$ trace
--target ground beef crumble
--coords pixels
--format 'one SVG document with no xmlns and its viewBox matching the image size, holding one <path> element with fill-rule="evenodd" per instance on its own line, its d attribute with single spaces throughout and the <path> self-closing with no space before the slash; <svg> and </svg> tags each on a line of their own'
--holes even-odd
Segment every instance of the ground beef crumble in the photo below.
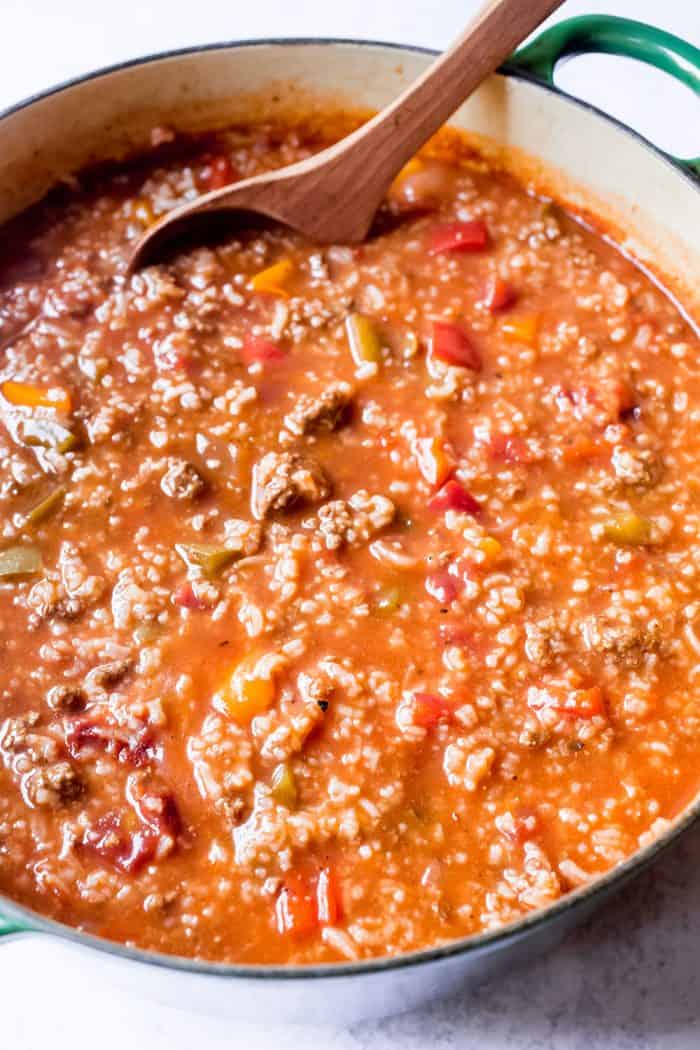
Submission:
<svg viewBox="0 0 700 1050">
<path fill-rule="evenodd" d="M 300 504 L 314 504 L 326 498 L 330 492 L 330 483 L 324 470 L 312 457 L 299 453 L 279 453 L 269 452 L 255 466 L 253 471 L 251 504 L 254 517 L 259 520 L 274 511 L 284 511 Z"/>
<path fill-rule="evenodd" d="M 205 479 L 194 465 L 183 460 L 176 460 L 171 464 L 161 480 L 161 488 L 166 495 L 176 500 L 189 501 L 196 499 L 205 493 L 207 486 Z"/>
<path fill-rule="evenodd" d="M 311 522 L 312 527 L 317 525 L 326 547 L 331 550 L 337 549 L 345 543 L 363 543 L 390 524 L 395 517 L 395 507 L 392 501 L 386 497 L 378 495 L 372 495 L 361 489 L 347 500 L 333 500 L 319 509 L 316 521 Z"/>
<path fill-rule="evenodd" d="M 348 417 L 353 395 L 352 387 L 345 382 L 328 388 L 319 395 L 300 395 L 293 409 L 285 418 L 285 427 L 292 434 L 298 437 L 323 430 L 332 431 L 338 428 Z"/>
</svg>

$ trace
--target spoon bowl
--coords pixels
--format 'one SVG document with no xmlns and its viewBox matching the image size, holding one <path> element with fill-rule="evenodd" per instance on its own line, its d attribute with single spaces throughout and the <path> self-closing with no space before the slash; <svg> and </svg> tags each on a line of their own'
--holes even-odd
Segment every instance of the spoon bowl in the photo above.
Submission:
<svg viewBox="0 0 700 1050">
<path fill-rule="evenodd" d="M 156 259 L 159 251 L 203 216 L 230 211 L 247 211 L 281 222 L 318 243 L 355 243 L 365 239 L 384 194 L 402 167 L 442 125 L 468 97 L 563 0 L 487 0 L 452 46 L 391 104 L 351 134 L 316 155 L 295 164 L 208 192 L 168 212 L 140 238 L 129 260 L 129 273 Z"/>
</svg>

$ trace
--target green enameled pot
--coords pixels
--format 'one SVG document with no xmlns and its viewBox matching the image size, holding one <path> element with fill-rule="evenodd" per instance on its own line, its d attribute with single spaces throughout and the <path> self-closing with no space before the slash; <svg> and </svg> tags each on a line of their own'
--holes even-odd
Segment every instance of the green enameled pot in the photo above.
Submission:
<svg viewBox="0 0 700 1050">
<path fill-rule="evenodd" d="M 255 116 L 280 117 L 314 106 L 379 109 L 422 72 L 433 57 L 432 51 L 373 42 L 346 40 L 265 40 L 223 43 L 149 57 L 98 72 L 47 91 L 0 114 L 0 222 L 42 195 L 57 178 L 92 162 L 120 156 L 145 145 L 155 122 L 193 131 Z M 584 52 L 605 52 L 633 57 L 664 70 L 700 94 L 700 51 L 674 36 L 640 23 L 609 17 L 583 17 L 563 22 L 545 31 L 484 84 L 456 114 L 453 123 L 471 134 L 483 149 L 584 214 L 602 217 L 617 239 L 676 294 L 691 318 L 700 319 L 700 160 L 672 158 L 608 116 L 556 89 L 552 72 L 562 58 Z M 127 993 L 234 1018 L 344 1023 L 404 1010 L 467 986 L 550 947 L 649 864 L 697 819 L 700 803 L 697 799 L 679 816 L 665 834 L 596 881 L 516 923 L 482 934 L 399 957 L 310 967 L 221 965 L 152 953 L 112 943 L 45 918 L 1 897 L 0 934 L 54 938 L 54 950 L 84 952 L 86 967 L 98 967 Z"/>
</svg>

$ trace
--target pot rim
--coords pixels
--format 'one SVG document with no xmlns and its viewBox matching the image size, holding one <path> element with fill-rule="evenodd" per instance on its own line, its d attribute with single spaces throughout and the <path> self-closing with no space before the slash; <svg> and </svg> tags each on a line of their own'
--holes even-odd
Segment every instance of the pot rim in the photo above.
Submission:
<svg viewBox="0 0 700 1050">
<path fill-rule="evenodd" d="M 489 931 L 453 940 L 437 946 L 391 956 L 381 956 L 353 962 L 303 965 L 219 963 L 143 949 L 106 939 L 50 918 L 0 893 L 1 912 L 17 923 L 8 934 L 43 933 L 126 960 L 155 967 L 222 979 L 239 978 L 260 980 L 297 981 L 313 978 L 336 979 L 398 970 L 472 954 L 516 942 L 570 911 L 622 887 L 630 879 L 643 871 L 700 818 L 700 798 L 700 793 L 664 833 L 591 882 L 518 920 Z M 192 56 L 204 53 L 264 46 L 287 47 L 315 45 L 386 49 L 402 53 L 434 57 L 441 53 L 435 49 L 373 39 L 337 37 L 271 37 L 223 41 L 166 50 L 119 62 L 70 78 L 0 110 L 0 122 L 48 98 L 102 77 L 168 59 Z M 496 72 L 532 85 L 604 120 L 631 137 L 695 189 L 700 191 L 700 176 L 619 119 L 518 67 L 516 54 Z"/>
</svg>

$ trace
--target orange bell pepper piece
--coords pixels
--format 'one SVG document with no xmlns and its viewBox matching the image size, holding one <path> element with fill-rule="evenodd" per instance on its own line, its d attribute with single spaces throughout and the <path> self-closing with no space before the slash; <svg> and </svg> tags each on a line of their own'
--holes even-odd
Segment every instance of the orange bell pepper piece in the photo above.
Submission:
<svg viewBox="0 0 700 1050">
<path fill-rule="evenodd" d="M 289 294 L 283 287 L 286 281 L 290 278 L 294 268 L 293 263 L 287 259 L 283 259 L 278 262 L 252 276 L 250 280 L 250 286 L 253 291 L 260 293 L 267 293 L 288 298 Z"/>
<path fill-rule="evenodd" d="M 62 388 L 58 387 L 46 389 L 27 383 L 11 381 L 7 381 L 2 384 L 2 396 L 12 405 L 31 408 L 50 408 L 62 413 L 71 413 L 72 403 L 69 392 Z"/>
<path fill-rule="evenodd" d="M 539 328 L 539 316 L 536 314 L 524 314 L 503 321 L 501 325 L 501 330 L 506 337 L 511 341 L 526 345 L 531 347 L 535 345 Z"/>
</svg>

